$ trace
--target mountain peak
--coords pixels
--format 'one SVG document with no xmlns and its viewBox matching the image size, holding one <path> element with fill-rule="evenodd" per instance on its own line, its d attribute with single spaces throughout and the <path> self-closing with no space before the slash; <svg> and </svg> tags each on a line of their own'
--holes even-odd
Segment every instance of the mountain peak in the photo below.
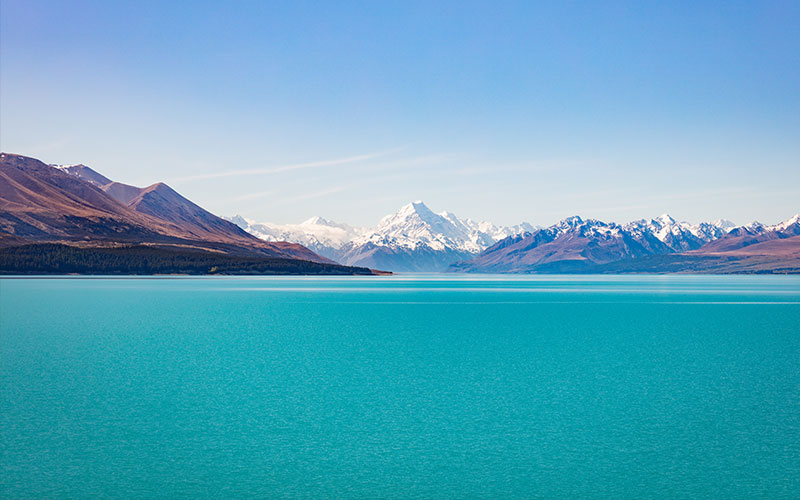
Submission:
<svg viewBox="0 0 800 500">
<path fill-rule="evenodd" d="M 415 200 L 401 207 L 400 211 L 410 211 L 429 210 L 426 204 L 421 200 Z"/>
<path fill-rule="evenodd" d="M 231 217 L 227 220 L 229 220 L 238 226 L 242 229 L 245 230 L 249 227 L 250 221 L 249 221 L 243 217 L 237 214 L 232 217 Z"/>
<path fill-rule="evenodd" d="M 558 225 L 564 225 L 572 227 L 583 223 L 584 222 L 582 218 L 578 215 L 574 215 L 563 219 Z"/>
<path fill-rule="evenodd" d="M 158 182 L 144 188 L 145 191 L 168 192 L 174 191 L 173 189 L 166 184 L 162 182 Z"/>
<path fill-rule="evenodd" d="M 792 217 L 776 225 L 771 227 L 770 229 L 778 231 L 783 231 L 792 226 L 800 223 L 800 212 Z"/>
<path fill-rule="evenodd" d="M 320 216 L 314 216 L 300 223 L 300 225 L 312 225 L 331 226 L 335 226 L 334 223 Z"/>
<path fill-rule="evenodd" d="M 712 224 L 712 225 L 721 229 L 726 232 L 735 227 L 737 227 L 735 223 L 727 219 L 716 219 Z"/>
<path fill-rule="evenodd" d="M 676 223 L 676 220 L 668 214 L 666 213 L 665 213 L 654 219 L 661 223 L 665 225 L 671 225 Z"/>
<path fill-rule="evenodd" d="M 416 215 L 423 219 L 429 219 L 430 217 L 437 216 L 434 212 L 429 209 L 425 203 L 420 200 L 416 200 L 401 207 L 392 217 L 404 219 L 411 216 Z"/>
<path fill-rule="evenodd" d="M 111 180 L 87 166 L 83 164 L 62 165 L 58 164 L 50 164 L 50 166 L 88 182 L 98 187 L 102 187 L 112 182 Z"/>
</svg>

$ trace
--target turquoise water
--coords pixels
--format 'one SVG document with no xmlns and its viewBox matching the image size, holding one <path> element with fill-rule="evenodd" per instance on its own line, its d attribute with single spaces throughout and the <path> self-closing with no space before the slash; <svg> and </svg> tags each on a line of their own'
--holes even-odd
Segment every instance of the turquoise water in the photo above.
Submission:
<svg viewBox="0 0 800 500">
<path fill-rule="evenodd" d="M 2 279 L 0 283 L 0 495 L 4 498 L 318 498 L 800 499 L 800 278 L 783 276 L 507 277 L 449 275 L 357 278 L 286 278 Z"/>
</svg>

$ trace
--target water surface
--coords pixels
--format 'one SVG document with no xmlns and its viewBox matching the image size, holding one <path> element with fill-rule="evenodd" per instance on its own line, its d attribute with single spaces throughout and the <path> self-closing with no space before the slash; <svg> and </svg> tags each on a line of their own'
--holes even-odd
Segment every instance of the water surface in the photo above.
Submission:
<svg viewBox="0 0 800 500">
<path fill-rule="evenodd" d="M 0 279 L 0 497 L 9 498 L 374 498 L 800 499 L 800 278 L 784 276 L 429 276 L 354 278 L 84 278 Z"/>
</svg>

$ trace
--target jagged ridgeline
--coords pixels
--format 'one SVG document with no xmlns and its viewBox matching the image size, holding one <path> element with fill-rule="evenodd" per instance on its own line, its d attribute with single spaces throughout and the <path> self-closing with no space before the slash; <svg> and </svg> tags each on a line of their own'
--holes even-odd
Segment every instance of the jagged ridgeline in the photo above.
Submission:
<svg viewBox="0 0 800 500">
<path fill-rule="evenodd" d="M 5 273 L 81 273 L 96 274 L 101 272 L 128 273 L 210 273 L 214 272 L 264 274 L 364 274 L 364 270 L 340 265 L 296 243 L 264 241 L 242 230 L 236 225 L 205 210 L 161 182 L 142 188 L 112 181 L 101 174 L 83 165 L 62 166 L 45 164 L 37 159 L 3 152 L 0 156 L 0 244 Z"/>
<path fill-rule="evenodd" d="M 599 273 L 652 272 L 775 273 L 796 272 L 800 266 L 800 215 L 771 226 L 758 223 L 740 227 L 725 219 L 695 224 L 680 222 L 665 214 L 650 220 L 637 220 L 623 225 L 573 216 L 544 229 L 525 222 L 509 227 L 459 218 L 451 212 L 435 213 L 420 201 L 403 206 L 397 213 L 384 217 L 375 228 L 362 228 L 317 217 L 295 225 L 260 223 L 237 216 L 230 219 L 248 232 L 267 241 L 285 240 L 303 244 L 320 254 L 342 263 L 400 271 L 519 273 Z"/>
<path fill-rule="evenodd" d="M 423 201 L 415 201 L 402 207 L 395 213 L 384 217 L 375 228 L 355 227 L 347 224 L 334 222 L 321 217 L 313 217 L 299 224 L 286 224 L 260 223 L 237 216 L 228 219 L 250 233 L 267 241 L 290 241 L 302 244 L 322 255 L 344 264 L 407 272 L 434 272 L 447 270 L 451 264 L 471 258 L 490 246 L 509 236 L 534 231 L 536 227 L 525 222 L 512 226 L 500 226 L 487 222 L 461 218 L 450 212 L 434 213 Z"/>
<path fill-rule="evenodd" d="M 696 224 L 680 223 L 665 215 L 650 221 L 641 220 L 622 225 L 572 217 L 553 226 L 504 240 L 487 249 L 471 260 L 454 264 L 451 270 L 466 272 L 528 273 L 532 272 L 555 273 L 800 273 L 800 213 L 784 222 L 771 226 L 755 223 L 748 226 L 734 227 L 724 221 Z"/>
<path fill-rule="evenodd" d="M 28 248 L 27 253 L 4 252 L 7 262 L 17 262 L 17 273 L 36 268 L 43 272 L 93 272 L 63 261 L 57 271 L 33 264 L 31 255 L 52 262 L 80 255 L 93 259 L 97 266 L 104 266 L 123 255 L 130 259 L 129 272 L 185 272 L 190 273 L 235 272 L 234 263 L 253 273 L 342 273 L 342 268 L 279 265 L 274 259 L 298 260 L 324 265 L 340 264 L 351 268 L 349 274 L 363 274 L 363 268 L 400 272 L 554 273 L 700 272 L 715 273 L 794 273 L 800 271 L 800 214 L 774 225 L 755 223 L 740 227 L 726 220 L 694 224 L 677 221 L 668 215 L 621 224 L 572 216 L 546 228 L 524 222 L 511 226 L 500 226 L 484 221 L 461 218 L 450 212 L 435 212 L 421 201 L 409 203 L 370 228 L 357 227 L 316 216 L 299 224 L 261 223 L 238 216 L 226 220 L 210 213 L 161 182 L 142 188 L 113 181 L 85 165 L 49 165 L 22 155 L 2 154 L 0 164 L 0 248 L 52 243 L 85 249 L 88 253 L 79 254 L 57 247 Z M 185 271 L 164 264 L 150 270 L 138 260 L 150 252 L 155 263 L 178 258 Z M 217 258 L 223 265 L 206 265 Z M 266 259 L 257 266 L 252 259 Z"/>
</svg>

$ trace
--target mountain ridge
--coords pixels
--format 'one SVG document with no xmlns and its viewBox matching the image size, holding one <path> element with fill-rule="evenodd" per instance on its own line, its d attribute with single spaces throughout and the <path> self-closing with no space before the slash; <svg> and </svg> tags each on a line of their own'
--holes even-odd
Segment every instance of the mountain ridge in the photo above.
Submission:
<svg viewBox="0 0 800 500">
<path fill-rule="evenodd" d="M 535 269 L 567 268 L 576 270 L 627 259 L 635 259 L 655 255 L 680 254 L 707 249 L 706 254 L 714 253 L 713 242 L 725 240 L 717 245 L 737 248 L 743 244 L 731 241 L 738 234 L 752 234 L 754 244 L 775 237 L 763 233 L 788 228 L 798 221 L 797 216 L 772 226 L 755 222 L 741 227 L 726 219 L 694 224 L 677 220 L 666 213 L 651 219 L 640 219 L 621 224 L 573 216 L 567 217 L 546 228 L 534 227 L 528 223 L 505 227 L 460 218 L 448 211 L 436 213 L 418 199 L 383 217 L 374 228 L 356 228 L 315 216 L 298 225 L 258 224 L 238 216 L 233 218 L 242 228 L 262 237 L 267 233 L 305 244 L 331 259 L 350 265 L 376 266 L 397 271 L 435 271 L 528 272 Z M 336 231 L 336 238 L 330 238 L 331 231 Z"/>
<path fill-rule="evenodd" d="M 642 261 L 649 265 L 648 272 L 658 272 L 671 266 L 680 259 L 668 257 L 679 256 L 696 268 L 705 266 L 708 272 L 735 269 L 730 260 L 758 257 L 755 270 L 773 269 L 783 271 L 794 269 L 800 270 L 800 257 L 795 240 L 800 241 L 800 214 L 772 226 L 755 223 L 746 226 L 730 227 L 728 221 L 721 220 L 715 223 L 702 223 L 694 225 L 677 221 L 666 214 L 653 219 L 635 221 L 622 225 L 577 217 L 569 217 L 547 228 L 499 242 L 472 259 L 453 264 L 450 271 L 518 273 L 539 272 L 603 272 L 608 269 L 623 273 L 625 269 L 642 269 Z M 749 268 L 740 263 L 743 273 Z M 774 240 L 786 242 L 765 244 Z"/>
<path fill-rule="evenodd" d="M 254 255 L 358 266 L 408 272 L 444 271 L 483 272 L 623 272 L 627 269 L 671 272 L 687 264 L 687 269 L 753 272 L 785 272 L 800 267 L 800 213 L 771 226 L 758 222 L 738 226 L 725 219 L 695 224 L 678 221 L 668 214 L 621 224 L 571 215 L 544 229 L 525 222 L 512 226 L 497 226 L 489 222 L 462 218 L 449 211 L 435 212 L 418 199 L 381 218 L 375 227 L 355 227 L 316 215 L 298 224 L 257 223 L 239 216 L 226 219 L 215 216 L 162 182 L 140 188 L 111 180 L 86 165 L 48 165 L 26 156 L 0 152 L 0 246 L 6 247 L 31 243 L 63 243 L 87 247 L 144 244 L 166 248 L 206 250 L 223 254 Z"/>
<path fill-rule="evenodd" d="M 304 244 L 321 254 L 343 264 L 372 267 L 408 272 L 443 271 L 452 263 L 471 257 L 498 240 L 521 231 L 535 229 L 532 225 L 525 223 L 510 227 L 498 226 L 485 221 L 476 222 L 470 219 L 462 219 L 447 211 L 436 213 L 419 199 L 404 205 L 394 213 L 385 216 L 372 228 L 355 227 L 316 216 L 309 219 L 300 224 L 288 224 L 258 223 L 236 216 L 228 218 L 250 233 L 269 240 L 279 237 Z"/>
<path fill-rule="evenodd" d="M 333 263 L 298 244 L 283 242 L 267 243 L 241 230 L 237 226 L 210 213 L 183 197 L 162 182 L 143 188 L 115 183 L 85 165 L 52 166 L 30 157 L 8 153 L 0 153 L 0 246 L 42 242 L 61 242 L 86 246 L 132 244 L 144 243 L 177 248 L 194 248 L 223 253 L 306 260 L 323 263 Z M 119 198 L 125 198 L 129 203 L 122 203 Z"/>
</svg>

